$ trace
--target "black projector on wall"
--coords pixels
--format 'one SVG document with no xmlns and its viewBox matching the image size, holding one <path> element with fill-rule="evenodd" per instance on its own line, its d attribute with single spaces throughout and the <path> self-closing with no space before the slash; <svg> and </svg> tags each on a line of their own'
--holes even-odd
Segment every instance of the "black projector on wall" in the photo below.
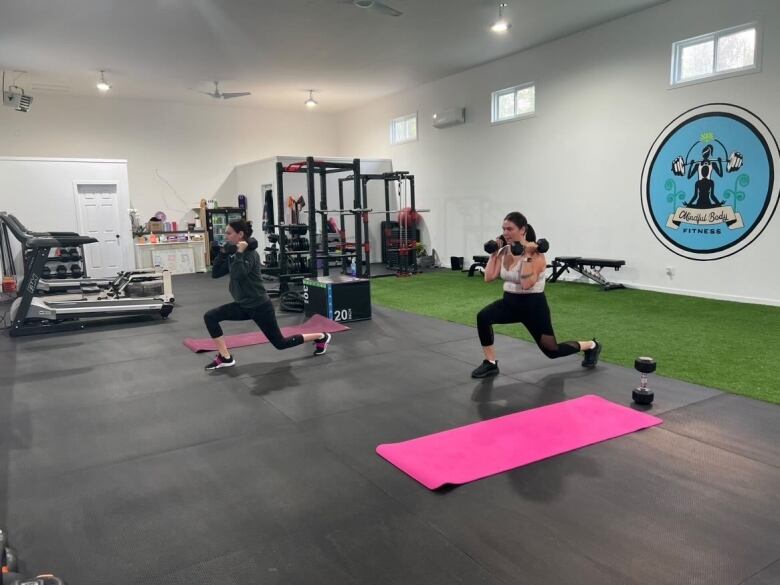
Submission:
<svg viewBox="0 0 780 585">
<path fill-rule="evenodd" d="M 7 91 L 3 91 L 3 105 L 11 107 L 21 112 L 26 112 L 30 109 L 33 99 L 31 96 L 25 94 L 24 91 L 19 88 L 14 88 L 13 86 Z"/>
</svg>

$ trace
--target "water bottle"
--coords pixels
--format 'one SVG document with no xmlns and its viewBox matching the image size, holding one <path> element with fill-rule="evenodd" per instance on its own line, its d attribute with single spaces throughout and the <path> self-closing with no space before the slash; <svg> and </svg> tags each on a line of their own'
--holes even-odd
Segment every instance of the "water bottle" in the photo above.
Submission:
<svg viewBox="0 0 780 585">
<path fill-rule="evenodd" d="M 355 258 L 353 257 L 351 262 L 350 271 L 350 275 L 354 277 L 356 276 L 357 271 Z"/>
</svg>

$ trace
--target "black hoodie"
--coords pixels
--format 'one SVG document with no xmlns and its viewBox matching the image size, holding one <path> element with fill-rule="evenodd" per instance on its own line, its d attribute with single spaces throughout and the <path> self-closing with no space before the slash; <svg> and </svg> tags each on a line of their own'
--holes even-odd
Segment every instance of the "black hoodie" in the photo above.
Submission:
<svg viewBox="0 0 780 585">
<path fill-rule="evenodd" d="M 252 238 L 248 240 L 249 247 L 242 253 L 236 253 L 230 254 L 223 249 L 213 259 L 212 278 L 218 278 L 230 273 L 229 289 L 233 298 L 241 307 L 249 309 L 255 308 L 268 301 L 269 297 L 264 287 L 260 268 L 261 262 L 257 251 L 258 243 L 256 239 Z"/>
</svg>

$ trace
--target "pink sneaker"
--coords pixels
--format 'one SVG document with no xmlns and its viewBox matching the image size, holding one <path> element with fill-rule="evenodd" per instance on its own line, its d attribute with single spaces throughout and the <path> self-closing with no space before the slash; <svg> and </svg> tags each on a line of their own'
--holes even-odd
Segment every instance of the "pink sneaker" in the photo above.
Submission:
<svg viewBox="0 0 780 585">
<path fill-rule="evenodd" d="M 330 333 L 324 333 L 325 337 L 324 339 L 320 340 L 314 342 L 315 348 L 314 355 L 322 355 L 326 353 L 328 346 L 331 341 L 332 337 Z"/>
<path fill-rule="evenodd" d="M 205 367 L 205 371 L 211 371 L 236 365 L 236 362 L 232 355 L 228 358 L 225 358 L 218 354 L 213 361 Z"/>
</svg>

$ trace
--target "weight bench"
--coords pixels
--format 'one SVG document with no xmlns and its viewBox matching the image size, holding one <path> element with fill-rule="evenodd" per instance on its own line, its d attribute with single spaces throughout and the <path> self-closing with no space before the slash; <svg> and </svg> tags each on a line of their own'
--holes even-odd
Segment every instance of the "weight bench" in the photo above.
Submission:
<svg viewBox="0 0 780 585">
<path fill-rule="evenodd" d="M 473 277 L 477 269 L 481 267 L 484 271 L 489 259 L 489 256 L 483 255 L 477 255 L 473 256 L 474 263 L 470 267 L 468 271 L 468 277 Z"/>
<path fill-rule="evenodd" d="M 577 257 L 556 257 L 550 266 L 554 272 L 547 278 L 547 282 L 555 283 L 563 273 L 567 272 L 571 269 L 589 278 L 602 286 L 602 290 L 608 290 L 625 288 L 623 284 L 609 282 L 601 273 L 602 268 L 612 268 L 618 271 L 620 267 L 625 265 L 625 260 L 620 260 Z"/>
</svg>

